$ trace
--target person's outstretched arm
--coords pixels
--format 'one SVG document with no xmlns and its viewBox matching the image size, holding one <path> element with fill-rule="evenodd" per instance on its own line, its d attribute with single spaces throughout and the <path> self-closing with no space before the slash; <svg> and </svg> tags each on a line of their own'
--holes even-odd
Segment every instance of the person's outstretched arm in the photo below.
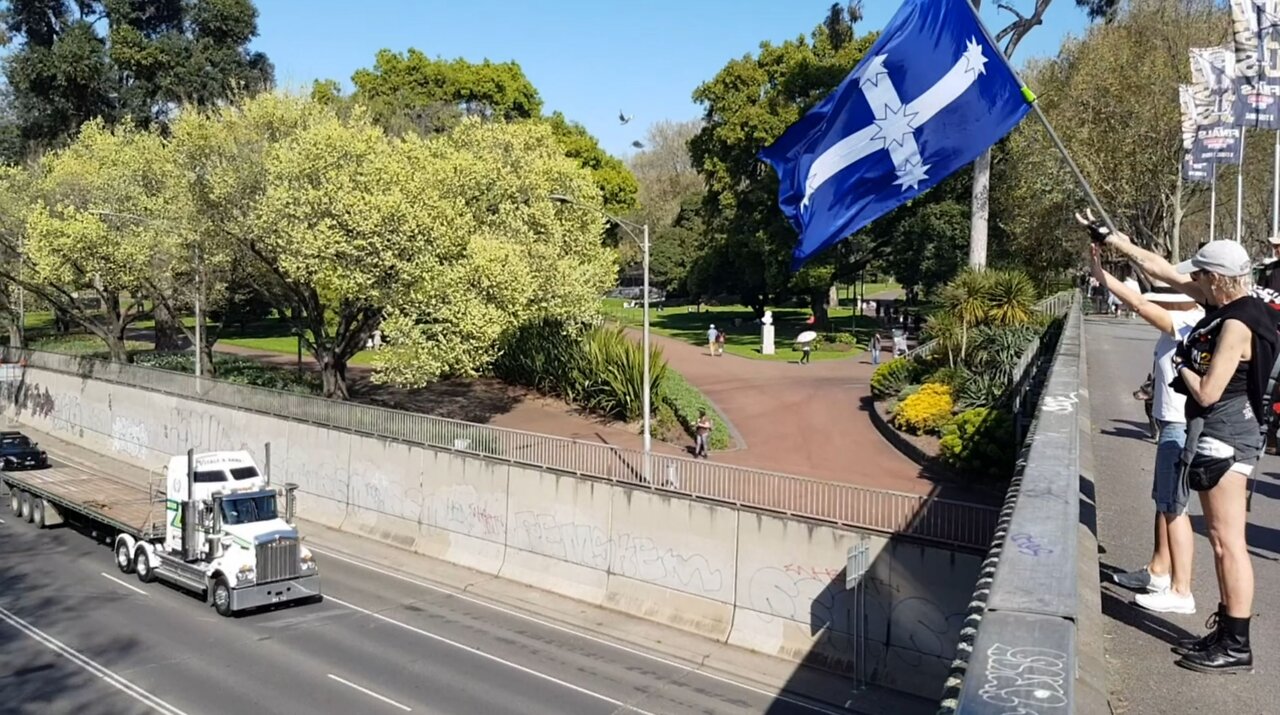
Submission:
<svg viewBox="0 0 1280 715">
<path fill-rule="evenodd" d="M 1150 301 L 1110 274 L 1102 266 L 1100 256 L 1102 251 L 1096 244 L 1090 247 L 1091 257 L 1091 267 L 1094 277 L 1122 302 L 1134 311 L 1147 322 L 1162 332 L 1176 338 L 1173 319 L 1169 311 L 1162 306 Z"/>
<path fill-rule="evenodd" d="M 1178 273 L 1173 265 L 1163 257 L 1153 252 L 1142 248 L 1133 243 L 1128 236 L 1119 231 L 1111 232 L 1094 219 L 1091 212 L 1087 211 L 1085 217 L 1077 212 L 1076 219 L 1083 225 L 1089 228 L 1095 245 L 1101 244 L 1113 247 L 1148 275 L 1164 282 L 1197 301 L 1203 303 L 1208 299 L 1202 289 L 1188 275 Z"/>
</svg>

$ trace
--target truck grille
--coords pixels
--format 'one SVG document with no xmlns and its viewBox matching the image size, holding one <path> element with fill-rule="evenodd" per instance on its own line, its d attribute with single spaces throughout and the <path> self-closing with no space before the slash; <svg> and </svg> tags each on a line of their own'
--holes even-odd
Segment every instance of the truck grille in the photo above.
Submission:
<svg viewBox="0 0 1280 715">
<path fill-rule="evenodd" d="M 300 572 L 299 547 L 297 539 L 288 537 L 279 537 L 273 540 L 257 544 L 256 582 L 263 583 L 299 577 Z"/>
</svg>

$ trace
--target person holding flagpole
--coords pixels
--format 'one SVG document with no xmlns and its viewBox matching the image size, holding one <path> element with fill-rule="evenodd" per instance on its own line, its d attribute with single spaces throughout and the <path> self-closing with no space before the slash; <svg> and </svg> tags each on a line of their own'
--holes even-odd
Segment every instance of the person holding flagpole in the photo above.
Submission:
<svg viewBox="0 0 1280 715">
<path fill-rule="evenodd" d="M 1252 262 L 1242 244 L 1228 240 L 1209 241 L 1189 260 L 1174 266 L 1153 252 L 1139 248 L 1123 234 L 1104 226 L 1088 213 L 1075 216 L 1089 230 L 1094 243 L 1115 248 L 1153 278 L 1163 280 L 1210 309 L 1180 344 L 1174 356 L 1174 390 L 1186 396 L 1187 437 L 1180 461 L 1181 474 L 1190 489 L 1199 493 L 1213 549 L 1220 596 L 1217 612 L 1208 620 L 1209 634 L 1177 643 L 1178 666 L 1205 673 L 1254 672 L 1250 639 L 1254 578 L 1246 537 L 1248 481 L 1262 454 L 1264 425 L 1271 402 L 1268 387 L 1280 348 L 1280 329 L 1275 311 L 1252 293 Z"/>
</svg>

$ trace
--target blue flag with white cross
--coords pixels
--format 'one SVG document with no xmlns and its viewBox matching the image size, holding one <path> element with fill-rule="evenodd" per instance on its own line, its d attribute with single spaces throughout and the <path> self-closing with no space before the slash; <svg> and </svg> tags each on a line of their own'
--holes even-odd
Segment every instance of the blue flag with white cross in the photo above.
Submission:
<svg viewBox="0 0 1280 715">
<path fill-rule="evenodd" d="M 1030 110 L 1034 97 L 1025 90 L 985 31 L 968 0 L 905 0 L 870 50 L 843 82 L 758 156 L 779 174 L 779 206 L 800 236 L 793 253 L 793 271 L 822 249 L 847 237 L 889 211 L 924 192 L 969 163 L 1011 131 Z"/>
</svg>

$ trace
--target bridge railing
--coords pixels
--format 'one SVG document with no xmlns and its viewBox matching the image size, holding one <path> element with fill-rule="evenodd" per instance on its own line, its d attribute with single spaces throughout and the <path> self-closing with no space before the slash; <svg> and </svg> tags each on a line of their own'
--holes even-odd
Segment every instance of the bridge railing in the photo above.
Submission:
<svg viewBox="0 0 1280 715">
<path fill-rule="evenodd" d="M 896 533 L 957 546 L 980 549 L 988 546 L 997 516 L 996 508 L 928 496 L 855 486 L 651 452 L 647 483 L 644 451 L 491 426 L 296 393 L 243 385 L 161 369 L 53 353 L 5 348 L 4 361 L 12 363 L 23 361 L 30 367 L 97 380 L 384 439 L 395 440 L 543 469 L 638 485 L 685 496 L 782 513 L 887 533 Z"/>
<path fill-rule="evenodd" d="M 1074 295 L 1022 453 L 1019 470 L 1010 486 L 987 558 L 981 570 L 939 713 L 978 715 L 1093 712 L 1081 702 L 1086 699 L 1081 672 L 1100 659 L 1081 656 L 1080 623 L 1090 617 L 1080 594 L 1089 573 L 1097 574 L 1096 539 L 1091 549 L 1081 516 L 1081 481 L 1086 475 L 1090 455 L 1081 298 Z"/>
</svg>

